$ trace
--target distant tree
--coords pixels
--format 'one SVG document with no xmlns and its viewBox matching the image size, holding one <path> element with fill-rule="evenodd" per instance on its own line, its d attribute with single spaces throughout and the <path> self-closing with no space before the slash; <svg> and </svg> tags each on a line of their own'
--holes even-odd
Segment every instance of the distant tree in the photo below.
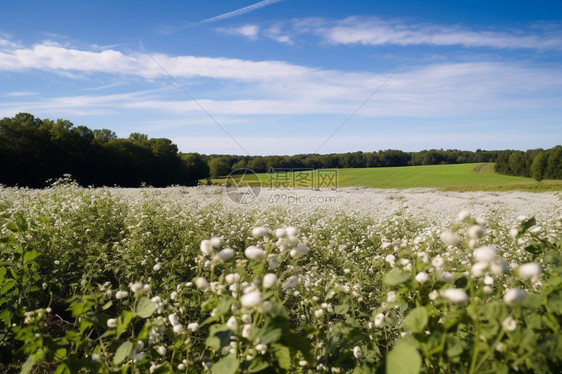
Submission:
<svg viewBox="0 0 562 374">
<path fill-rule="evenodd" d="M 225 158 L 219 157 L 215 157 L 210 160 L 208 166 L 209 164 L 209 168 L 210 176 L 213 178 L 215 178 L 229 174 L 231 167 L 229 163 Z"/>
<path fill-rule="evenodd" d="M 531 173 L 531 176 L 538 181 L 544 180 L 543 179 L 546 172 L 546 171 L 548 160 L 548 155 L 544 152 L 540 152 L 535 156 L 532 164 L 530 169 Z"/>
<path fill-rule="evenodd" d="M 209 177 L 209 167 L 207 163 L 201 155 L 197 153 L 189 153 L 181 155 L 181 159 L 184 163 L 187 169 L 189 179 L 192 183 L 196 183 L 199 180 L 204 179 Z"/>
<path fill-rule="evenodd" d="M 549 152 L 546 170 L 545 174 L 545 178 L 552 179 L 562 179 L 562 146 L 557 146 Z"/>
</svg>

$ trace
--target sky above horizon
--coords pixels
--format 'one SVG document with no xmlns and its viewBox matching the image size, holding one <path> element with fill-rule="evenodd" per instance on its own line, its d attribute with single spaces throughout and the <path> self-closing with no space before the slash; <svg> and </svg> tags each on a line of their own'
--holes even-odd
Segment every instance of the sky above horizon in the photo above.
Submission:
<svg viewBox="0 0 562 374">
<path fill-rule="evenodd" d="M 40 118 L 63 119 L 95 129 L 107 128 L 126 138 L 133 132 L 171 139 L 182 152 L 251 155 L 348 152 L 393 149 L 408 151 L 436 148 L 472 150 L 549 148 L 562 143 L 562 3 L 558 1 L 344 1 L 295 0 L 167 1 L 19 1 L 3 2 L 3 20 L 0 27 L 0 119 L 26 111 Z"/>
</svg>

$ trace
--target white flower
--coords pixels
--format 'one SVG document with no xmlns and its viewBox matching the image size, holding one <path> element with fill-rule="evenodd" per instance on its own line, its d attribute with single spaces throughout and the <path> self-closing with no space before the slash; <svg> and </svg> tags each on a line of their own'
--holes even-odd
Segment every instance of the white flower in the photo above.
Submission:
<svg viewBox="0 0 562 374">
<path fill-rule="evenodd" d="M 504 261 L 496 261 L 498 262 L 494 262 L 490 265 L 490 269 L 494 274 L 499 275 L 506 274 L 509 269 L 509 265 Z"/>
<path fill-rule="evenodd" d="M 488 268 L 488 263 L 482 262 L 478 262 L 474 264 L 471 269 L 471 272 L 474 277 L 480 277 L 485 275 L 486 271 Z"/>
<path fill-rule="evenodd" d="M 173 328 L 174 333 L 178 334 L 182 334 L 184 331 L 184 329 L 182 325 L 180 324 L 176 324 L 178 325 L 174 325 Z"/>
<path fill-rule="evenodd" d="M 246 294 L 241 297 L 241 302 L 242 306 L 250 308 L 259 305 L 262 301 L 262 294 L 261 292 L 256 290 Z"/>
<path fill-rule="evenodd" d="M 153 268 L 154 271 L 159 271 L 161 269 L 161 265 L 162 264 L 158 263 L 154 265 Z"/>
<path fill-rule="evenodd" d="M 363 355 L 359 346 L 355 346 L 353 349 L 353 354 L 355 358 L 359 359 L 363 357 Z"/>
<path fill-rule="evenodd" d="M 507 331 L 513 331 L 515 330 L 517 326 L 517 322 L 510 316 L 508 316 L 502 323 L 503 328 Z"/>
<path fill-rule="evenodd" d="M 173 291 L 170 295 L 170 299 L 173 300 L 175 300 L 178 294 L 177 291 Z"/>
<path fill-rule="evenodd" d="M 235 317 L 233 316 L 231 316 L 226 323 L 226 326 L 232 331 L 236 332 L 238 328 L 238 323 Z"/>
<path fill-rule="evenodd" d="M 240 278 L 240 274 L 236 273 L 230 273 L 225 276 L 225 279 L 228 284 L 231 285 L 235 283 L 239 282 Z"/>
<path fill-rule="evenodd" d="M 314 313 L 315 317 L 319 318 L 323 316 L 324 312 L 324 310 L 322 309 L 318 309 L 314 311 Z"/>
<path fill-rule="evenodd" d="M 195 280 L 195 283 L 198 289 L 203 290 L 203 291 L 209 288 L 209 283 L 205 278 L 201 277 L 200 277 Z"/>
<path fill-rule="evenodd" d="M 218 252 L 216 256 L 218 259 L 224 262 L 225 262 L 233 258 L 235 254 L 234 250 L 230 248 L 225 248 Z"/>
<path fill-rule="evenodd" d="M 526 280 L 530 280 L 533 282 L 537 282 L 541 273 L 541 268 L 539 264 L 537 263 L 528 263 L 521 265 L 518 269 L 518 274 L 521 279 Z"/>
<path fill-rule="evenodd" d="M 256 227 L 254 228 L 253 228 L 251 233 L 254 238 L 258 239 L 262 237 L 264 237 L 268 235 L 270 231 L 267 228 L 263 227 Z"/>
<path fill-rule="evenodd" d="M 290 289 L 294 288 L 299 284 L 300 280 L 299 276 L 293 275 L 286 279 L 282 284 L 282 288 L 285 289 Z"/>
<path fill-rule="evenodd" d="M 295 258 L 299 258 L 305 255 L 310 249 L 309 247 L 303 244 L 300 244 L 295 247 L 296 248 L 291 249 L 290 253 L 291 257 Z"/>
<path fill-rule="evenodd" d="M 434 258 L 433 258 L 431 262 L 434 267 L 439 269 L 440 268 L 444 265 L 444 261 L 442 257 L 438 255 Z"/>
<path fill-rule="evenodd" d="M 470 218 L 471 217 L 471 213 L 467 210 L 462 210 L 462 211 L 458 213 L 458 220 L 462 222 Z"/>
<path fill-rule="evenodd" d="M 487 294 L 491 294 L 493 292 L 493 288 L 489 285 L 485 285 L 482 289 L 483 292 Z"/>
<path fill-rule="evenodd" d="M 192 323 L 190 323 L 187 325 L 187 329 L 193 332 L 197 331 L 199 328 L 199 324 L 196 322 Z"/>
<path fill-rule="evenodd" d="M 522 304 L 526 297 L 526 295 L 525 291 L 519 288 L 512 288 L 507 290 L 506 291 L 504 297 L 504 301 L 507 305 L 512 306 L 516 306 Z"/>
<path fill-rule="evenodd" d="M 264 250 L 258 247 L 254 246 L 251 246 L 245 249 L 245 256 L 249 259 L 255 260 L 264 258 L 265 254 Z"/>
<path fill-rule="evenodd" d="M 494 280 L 490 275 L 486 275 L 484 278 L 484 283 L 485 285 L 489 285 L 489 286 L 493 285 L 494 281 Z"/>
<path fill-rule="evenodd" d="M 396 293 L 393 291 L 389 291 L 387 295 L 387 302 L 392 303 L 396 302 Z"/>
<path fill-rule="evenodd" d="M 135 361 L 139 361 L 143 360 L 145 356 L 145 352 L 140 352 L 133 354 L 131 358 Z"/>
<path fill-rule="evenodd" d="M 112 318 L 107 320 L 107 326 L 110 328 L 115 328 L 116 326 L 116 319 Z"/>
<path fill-rule="evenodd" d="M 217 249 L 221 247 L 221 245 L 222 241 L 220 237 L 212 237 L 210 240 L 210 244 L 213 248 L 217 248 Z"/>
<path fill-rule="evenodd" d="M 519 232 L 517 228 L 512 228 L 511 230 L 510 228 L 509 234 L 511 237 L 515 239 L 517 236 Z"/>
<path fill-rule="evenodd" d="M 138 291 L 143 290 L 143 284 L 139 282 L 135 282 L 137 283 L 130 283 L 129 286 L 132 292 L 135 293 L 140 292 Z"/>
<path fill-rule="evenodd" d="M 473 226 L 469 228 L 468 233 L 469 237 L 473 239 L 478 239 L 483 237 L 485 232 L 484 233 L 484 229 L 479 225 L 473 225 Z"/>
<path fill-rule="evenodd" d="M 374 325 L 377 327 L 381 327 L 383 324 L 385 319 L 385 315 L 383 313 L 379 313 L 375 316 L 374 321 Z"/>
<path fill-rule="evenodd" d="M 451 246 L 458 246 L 460 243 L 458 236 L 454 233 L 450 231 L 446 231 L 442 233 L 440 237 L 441 239 L 446 245 Z"/>
<path fill-rule="evenodd" d="M 206 239 L 201 241 L 200 248 L 202 253 L 207 256 L 211 256 L 213 253 L 213 247 L 210 240 L 209 240 Z"/>
<path fill-rule="evenodd" d="M 422 284 L 429 281 L 430 280 L 429 275 L 425 272 L 420 272 L 416 275 L 415 280 L 420 284 Z"/>
<path fill-rule="evenodd" d="M 167 351 L 166 347 L 162 346 L 159 346 L 157 349 L 158 354 L 162 355 L 160 356 L 165 356 L 167 352 Z"/>
<path fill-rule="evenodd" d="M 396 257 L 394 255 L 390 254 L 385 257 L 385 261 L 389 263 L 392 266 L 394 266 L 395 261 Z"/>
<path fill-rule="evenodd" d="M 464 289 L 456 288 L 450 288 L 441 292 L 442 296 L 449 300 L 451 302 L 456 304 L 460 304 L 464 303 L 468 301 L 468 296 L 465 291 Z"/>
<path fill-rule="evenodd" d="M 490 246 L 485 246 L 477 248 L 474 252 L 473 254 L 474 258 L 477 262 L 481 262 L 487 264 L 489 264 L 496 260 L 497 256 L 497 250 L 495 246 L 489 245 Z"/>
<path fill-rule="evenodd" d="M 443 282 L 449 283 L 452 282 L 453 278 L 453 274 L 447 271 L 441 273 L 440 278 Z"/>
<path fill-rule="evenodd" d="M 294 237 L 296 237 L 298 234 L 298 229 L 294 227 L 290 226 L 288 227 L 285 228 L 285 229 L 287 236 Z"/>
<path fill-rule="evenodd" d="M 178 364 L 177 368 L 179 371 L 183 371 L 187 368 L 186 367 L 183 363 L 179 363 L 181 364 Z"/>
<path fill-rule="evenodd" d="M 275 230 L 275 236 L 278 238 L 285 238 L 287 236 L 287 232 L 286 229 L 282 228 L 279 228 Z"/>
<path fill-rule="evenodd" d="M 116 299 L 122 299 L 128 296 L 128 292 L 126 291 L 117 291 L 115 295 Z"/>
<path fill-rule="evenodd" d="M 250 324 L 245 324 L 242 331 L 242 337 L 249 339 L 251 335 L 253 328 L 254 327 Z"/>
<path fill-rule="evenodd" d="M 273 273 L 269 273 L 264 275 L 262 284 L 264 288 L 271 288 L 275 286 L 277 282 L 277 276 Z"/>
<path fill-rule="evenodd" d="M 168 315 L 168 318 L 172 326 L 175 326 L 179 324 L 179 320 L 176 314 L 175 313 Z"/>
<path fill-rule="evenodd" d="M 433 301 L 437 299 L 439 295 L 438 291 L 436 290 L 432 290 L 434 291 L 430 292 L 428 296 L 429 296 L 430 300 L 434 300 Z"/>
</svg>

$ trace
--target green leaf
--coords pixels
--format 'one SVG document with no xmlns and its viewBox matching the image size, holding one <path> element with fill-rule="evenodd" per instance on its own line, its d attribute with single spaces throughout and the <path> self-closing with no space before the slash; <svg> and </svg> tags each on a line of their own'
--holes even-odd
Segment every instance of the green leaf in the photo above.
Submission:
<svg viewBox="0 0 562 374">
<path fill-rule="evenodd" d="M 536 224 L 536 220 L 535 217 L 533 217 L 521 223 L 521 228 L 520 235 L 525 232 L 530 228 Z"/>
<path fill-rule="evenodd" d="M 232 354 L 228 354 L 230 355 L 224 357 L 215 363 L 211 367 L 211 372 L 219 374 L 233 374 L 237 371 L 239 364 L 238 360 Z"/>
<path fill-rule="evenodd" d="M 388 354 L 386 360 L 386 374 L 419 374 L 421 367 L 421 358 L 416 348 L 409 343 L 402 340 L 399 340 L 394 347 Z"/>
<path fill-rule="evenodd" d="M 279 344 L 272 344 L 273 351 L 276 357 L 278 362 L 281 369 L 288 370 L 291 368 L 291 356 L 289 348 L 283 345 Z"/>
<path fill-rule="evenodd" d="M 23 215 L 24 214 L 17 214 L 15 218 L 16 218 L 16 224 L 19 229 L 19 231 L 23 231 L 21 232 L 27 231 L 28 227 L 27 221 L 25 219 Z"/>
<path fill-rule="evenodd" d="M 24 259 L 26 261 L 30 261 L 34 259 L 40 255 L 40 253 L 36 250 L 35 249 L 30 251 L 25 252 Z"/>
<path fill-rule="evenodd" d="M 0 295 L 2 295 L 6 294 L 9 290 L 15 286 L 16 286 L 17 282 L 13 279 L 9 279 L 5 281 L 0 290 Z"/>
<path fill-rule="evenodd" d="M 410 311 L 410 313 L 405 317 L 404 322 L 404 326 L 407 331 L 418 333 L 423 331 L 428 322 L 428 315 L 425 307 L 421 306 Z"/>
<path fill-rule="evenodd" d="M 71 370 L 70 369 L 66 363 L 62 363 L 56 369 L 54 374 L 72 374 Z"/>
<path fill-rule="evenodd" d="M 116 333 L 117 337 L 119 337 L 121 333 L 125 331 L 127 328 L 130 322 L 134 316 L 134 313 L 124 310 L 116 321 Z"/>
<path fill-rule="evenodd" d="M 409 280 L 410 278 L 410 273 L 404 272 L 400 270 L 396 269 L 394 269 L 389 272 L 385 274 L 383 279 L 383 283 L 389 286 L 396 286 L 401 284 Z"/>
<path fill-rule="evenodd" d="M 226 346 L 230 344 L 230 338 L 233 333 L 227 326 L 223 325 L 219 325 L 215 324 L 210 327 L 209 335 L 206 341 L 206 344 L 208 347 L 217 351 Z"/>
<path fill-rule="evenodd" d="M 157 307 L 157 305 L 151 301 L 148 297 L 144 296 L 138 300 L 135 310 L 136 315 L 142 318 L 147 318 L 151 316 L 153 314 Z"/>
<path fill-rule="evenodd" d="M 267 326 L 267 327 L 262 328 L 257 336 L 257 338 L 259 338 L 260 343 L 266 344 L 266 345 L 272 342 L 275 342 L 279 340 L 282 334 L 282 330 L 278 328 L 271 328 L 271 326 Z"/>
<path fill-rule="evenodd" d="M 349 305 L 345 304 L 341 304 L 343 305 L 336 305 L 334 308 L 334 313 L 337 314 L 341 314 L 339 315 L 345 314 L 347 313 L 349 309 Z"/>
<path fill-rule="evenodd" d="M 248 373 L 254 373 L 262 371 L 269 367 L 269 362 L 265 361 L 259 357 L 253 358 L 248 368 Z"/>
<path fill-rule="evenodd" d="M 131 352 L 134 347 L 133 343 L 129 341 L 124 341 L 117 349 L 115 355 L 113 359 L 114 364 L 117 365 L 121 364 L 126 358 L 128 358 Z"/>
<path fill-rule="evenodd" d="M 18 226 L 13 222 L 9 222 L 6 226 L 7 229 L 15 233 L 19 232 Z"/>
</svg>

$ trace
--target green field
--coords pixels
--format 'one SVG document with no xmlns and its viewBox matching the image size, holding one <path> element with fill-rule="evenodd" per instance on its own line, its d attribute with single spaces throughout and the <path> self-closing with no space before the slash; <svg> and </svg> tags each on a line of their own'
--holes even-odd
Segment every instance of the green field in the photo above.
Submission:
<svg viewBox="0 0 562 374">
<path fill-rule="evenodd" d="M 562 181 L 547 180 L 538 182 L 530 178 L 501 175 L 494 171 L 494 164 L 470 163 L 468 164 L 442 165 L 414 166 L 379 168 L 354 168 L 337 170 L 337 187 L 400 188 L 436 188 L 444 190 L 464 191 L 479 190 L 518 190 L 541 191 L 553 191 L 562 190 Z M 263 173 L 259 175 L 262 185 L 275 182 L 274 176 Z M 254 175 L 245 176 L 243 181 L 254 185 L 258 180 Z M 294 187 L 293 174 L 280 176 L 287 183 L 291 183 L 290 187 Z M 213 184 L 224 184 L 227 179 L 213 179 Z"/>
</svg>

